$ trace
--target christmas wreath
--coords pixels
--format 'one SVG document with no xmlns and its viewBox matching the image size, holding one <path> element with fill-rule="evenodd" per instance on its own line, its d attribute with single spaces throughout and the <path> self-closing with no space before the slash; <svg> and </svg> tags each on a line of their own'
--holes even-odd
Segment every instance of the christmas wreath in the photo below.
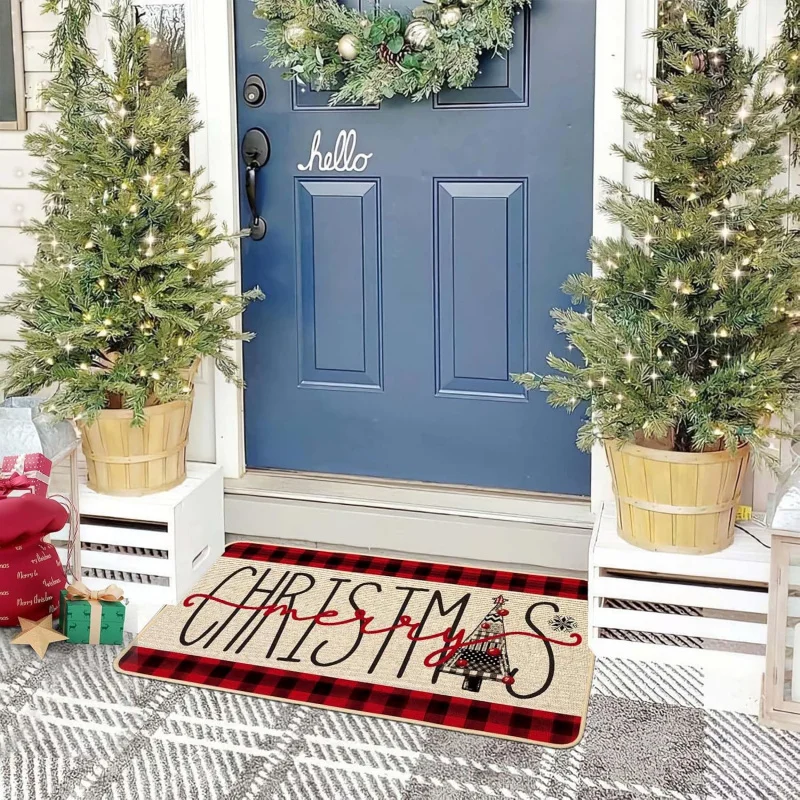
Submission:
<svg viewBox="0 0 800 800">
<path fill-rule="evenodd" d="M 478 73 L 479 56 L 487 50 L 494 54 L 512 47 L 514 15 L 531 0 L 427 0 L 406 16 L 391 9 L 365 13 L 344 7 L 336 0 L 255 0 L 255 15 L 270 22 L 263 42 L 273 66 L 288 68 L 284 77 L 319 90 L 334 90 L 331 103 L 378 104 L 383 99 L 399 95 L 419 100 L 448 87 L 460 89 L 470 85 Z"/>
</svg>

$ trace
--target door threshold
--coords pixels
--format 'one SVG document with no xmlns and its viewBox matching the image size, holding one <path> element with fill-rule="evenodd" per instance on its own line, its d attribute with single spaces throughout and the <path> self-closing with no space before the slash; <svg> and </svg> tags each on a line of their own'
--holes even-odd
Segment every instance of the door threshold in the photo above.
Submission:
<svg viewBox="0 0 800 800">
<path fill-rule="evenodd" d="M 423 560 L 457 563 L 505 564 L 507 568 L 545 574 L 582 573 L 587 570 L 591 530 L 572 523 L 559 525 L 553 517 L 541 522 L 467 514 L 466 510 L 443 507 L 412 511 L 367 505 L 363 497 L 360 504 L 335 502 L 329 496 L 321 503 L 318 496 L 307 499 L 228 493 L 225 498 L 225 523 L 228 536 L 253 541 L 277 541 L 285 546 L 324 549 L 341 549 L 356 552 L 413 554 Z"/>
<path fill-rule="evenodd" d="M 248 470 L 242 478 L 225 480 L 225 490 L 227 495 L 241 495 L 307 503 L 318 503 L 481 519 L 554 526 L 561 528 L 591 529 L 594 519 L 588 498 L 562 495 L 549 495 L 516 491 L 348 476 L 276 470 Z"/>
</svg>

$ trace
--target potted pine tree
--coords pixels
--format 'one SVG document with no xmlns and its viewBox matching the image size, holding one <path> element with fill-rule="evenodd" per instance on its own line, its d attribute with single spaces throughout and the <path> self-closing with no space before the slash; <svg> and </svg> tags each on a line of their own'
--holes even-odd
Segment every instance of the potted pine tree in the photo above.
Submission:
<svg viewBox="0 0 800 800">
<path fill-rule="evenodd" d="M 782 115 L 782 96 L 767 87 L 775 72 L 772 56 L 761 61 L 738 44 L 736 28 L 743 2 L 730 7 L 727 0 L 687 0 L 662 17 L 654 35 L 663 54 L 654 103 L 620 92 L 625 118 L 639 137 L 616 151 L 654 186 L 654 197 L 644 197 L 609 181 L 602 209 L 626 229 L 623 238 L 592 241 L 590 255 L 595 271 L 570 278 L 564 288 L 578 308 L 553 311 L 557 329 L 567 335 L 570 349 L 582 353 L 583 363 L 551 354 L 548 363 L 558 374 L 517 376 L 527 387 L 547 390 L 550 404 L 570 410 L 587 409 L 577 442 L 584 451 L 601 442 L 605 445 L 617 500 L 618 532 L 631 543 L 654 550 L 705 553 L 722 550 L 732 542 L 735 516 L 750 452 L 768 456 L 770 418 L 791 408 L 799 394 L 800 338 L 794 334 L 793 318 L 800 315 L 800 240 L 786 230 L 786 220 L 800 210 L 800 202 L 771 189 L 771 181 L 785 169 L 780 149 L 794 118 Z"/>
<path fill-rule="evenodd" d="M 198 129 L 195 99 L 178 97 L 174 90 L 184 76 L 175 73 L 156 85 L 146 77 L 150 32 L 136 20 L 128 0 L 115 5 L 109 17 L 113 35 L 113 70 L 105 71 L 88 45 L 85 32 L 92 14 L 99 12 L 93 0 L 47 0 L 43 10 L 60 14 L 48 57 L 56 74 L 45 95 L 49 105 L 61 114 L 57 125 L 28 135 L 27 149 L 42 160 L 35 186 L 44 193 L 45 215 L 26 229 L 39 240 L 34 264 L 21 270 L 21 288 L 0 306 L 0 311 L 20 317 L 23 346 L 10 350 L 3 388 L 10 394 L 30 394 L 57 387 L 46 407 L 59 417 L 78 420 L 92 488 L 104 493 L 136 495 L 159 491 L 181 482 L 185 476 L 185 450 L 192 405 L 194 372 L 201 357 L 210 356 L 228 380 L 240 380 L 228 350 L 233 340 L 250 338 L 233 330 L 230 322 L 249 301 L 262 295 L 257 289 L 238 296 L 218 275 L 229 262 L 208 255 L 226 239 L 202 208 L 212 188 L 187 168 L 185 148 L 189 135 Z"/>
</svg>

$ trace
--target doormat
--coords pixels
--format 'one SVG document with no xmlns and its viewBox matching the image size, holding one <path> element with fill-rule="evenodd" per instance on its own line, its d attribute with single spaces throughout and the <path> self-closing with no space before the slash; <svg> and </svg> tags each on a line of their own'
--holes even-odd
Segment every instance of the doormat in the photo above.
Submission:
<svg viewBox="0 0 800 800">
<path fill-rule="evenodd" d="M 580 580 L 347 553 L 300 549 L 239 541 L 228 546 L 224 554 L 179 605 L 165 607 L 114 663 L 122 673 L 267 697 L 280 700 L 561 747 L 573 746 L 582 738 L 594 661 L 587 643 L 587 584 Z"/>
</svg>

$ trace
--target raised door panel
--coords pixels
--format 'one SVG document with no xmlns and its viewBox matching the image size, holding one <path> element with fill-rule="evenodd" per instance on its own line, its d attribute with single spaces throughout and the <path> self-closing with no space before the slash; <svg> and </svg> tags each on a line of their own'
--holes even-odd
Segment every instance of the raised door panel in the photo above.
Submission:
<svg viewBox="0 0 800 800">
<path fill-rule="evenodd" d="M 485 52 L 480 56 L 479 71 L 474 82 L 470 86 L 460 90 L 446 89 L 434 97 L 434 107 L 443 109 L 454 108 L 497 108 L 529 105 L 530 66 L 529 60 L 530 19 L 529 10 L 519 11 L 515 29 L 514 45 L 510 51 L 497 53 Z"/>
<path fill-rule="evenodd" d="M 331 388 L 381 389 L 381 345 L 379 217 L 379 185 L 377 181 L 323 180 L 296 180 L 298 311 L 299 359 L 300 385 Z"/>
<path fill-rule="evenodd" d="M 525 371 L 527 334 L 526 311 L 526 180 L 490 181 L 460 181 L 441 180 L 436 185 L 436 348 L 438 393 L 525 401 L 525 391 L 510 380 L 509 373 Z"/>
</svg>

